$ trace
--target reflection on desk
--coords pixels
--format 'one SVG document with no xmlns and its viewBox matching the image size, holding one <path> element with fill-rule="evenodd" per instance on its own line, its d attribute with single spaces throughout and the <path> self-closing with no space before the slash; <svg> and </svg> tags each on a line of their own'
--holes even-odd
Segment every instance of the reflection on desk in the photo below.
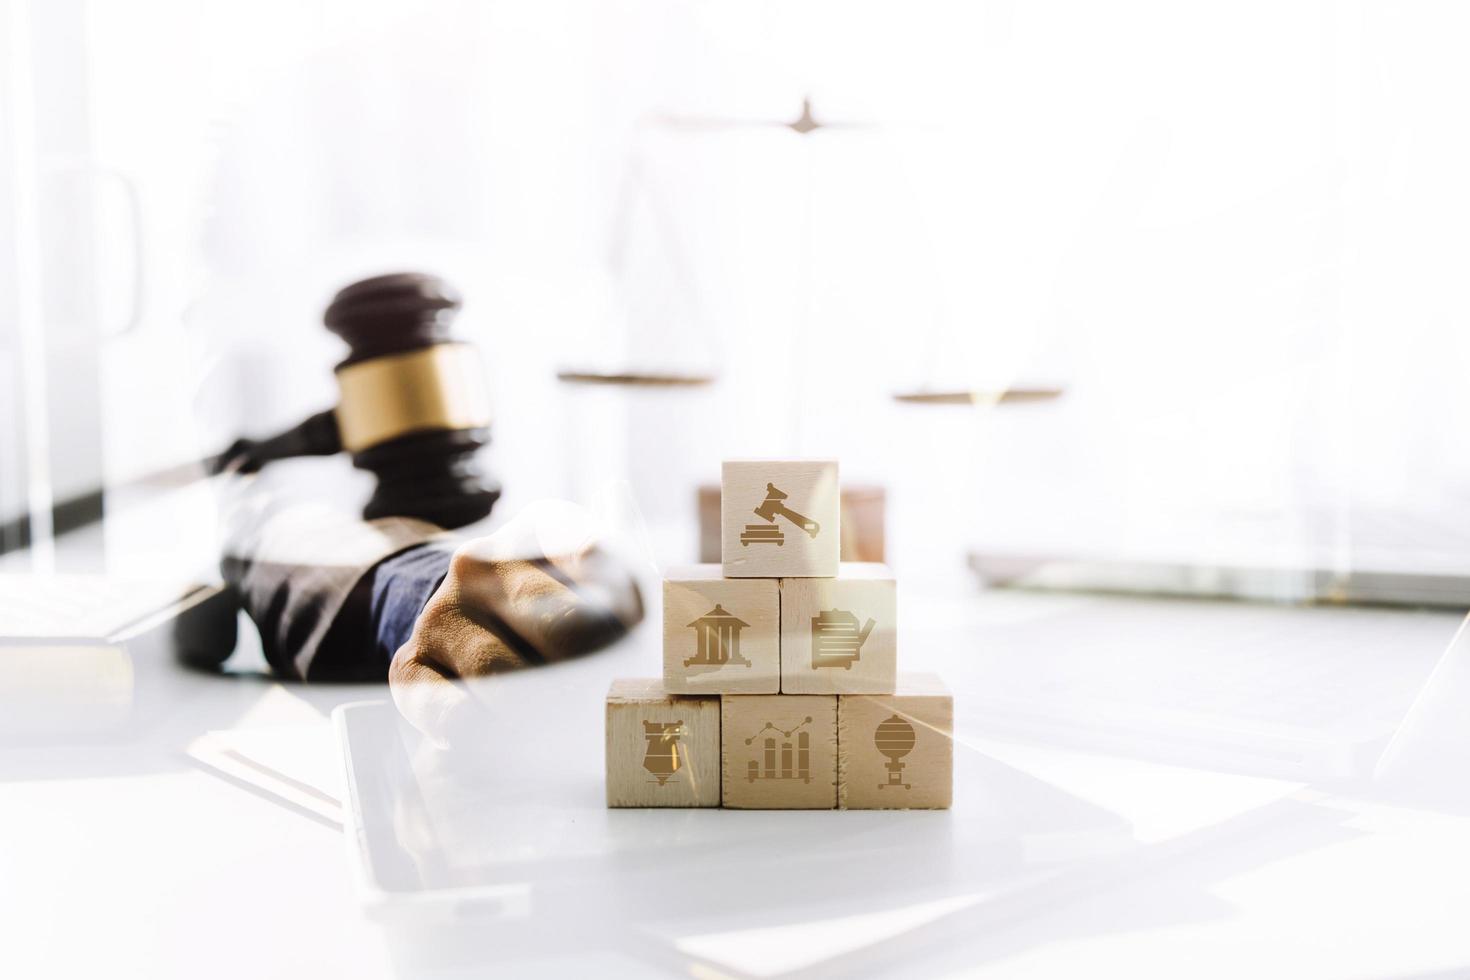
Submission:
<svg viewBox="0 0 1470 980">
<path fill-rule="evenodd" d="M 494 963 L 505 969 L 594 967 L 611 975 L 825 976 L 867 971 L 922 975 L 955 971 L 1004 973 L 1023 958 L 1080 972 L 1078 945 L 1155 977 L 1200 973 L 1192 953 L 1115 941 L 1135 931 L 1174 928 L 1209 943 L 1237 975 L 1280 961 L 1332 976 L 1356 964 L 1349 954 L 1319 964 L 1312 933 L 1344 915 L 1338 888 L 1300 878 L 1321 853 L 1372 874 L 1348 845 L 1362 837 L 1361 818 L 1386 829 L 1374 840 L 1385 854 L 1403 854 L 1406 876 L 1435 873 L 1419 835 L 1442 843 L 1470 826 L 1457 818 L 1406 816 L 1373 799 L 1363 771 L 1333 752 L 1284 758 L 1262 749 L 1266 735 L 1349 747 L 1345 759 L 1390 733 L 1453 631 L 1458 616 L 1397 611 L 1307 610 L 1193 602 L 994 594 L 948 600 L 905 596 L 906 657 L 951 676 L 956 698 L 956 797 L 953 811 L 844 814 L 706 811 L 609 811 L 603 806 L 600 697 L 609 676 L 655 670 L 657 641 L 645 631 L 613 651 L 584 661 L 476 683 L 487 709 L 478 749 L 444 752 L 423 741 L 385 702 L 344 706 L 335 714 L 349 768 L 348 828 L 362 895 L 408 972 Z M 1311 899 L 1276 913 L 1294 924 L 1286 937 L 1249 911 L 1250 930 L 1230 930 L 1238 914 L 1220 908 L 1211 893 L 1241 875 L 1307 889 Z M 1262 695 L 1323 677 L 1322 657 L 1336 656 L 1347 691 L 1324 691 L 1325 709 L 1305 710 L 1310 694 L 1280 700 L 1275 721 Z M 1395 964 L 1470 962 L 1470 941 L 1438 936 Z M 1147 723 L 1102 741 L 1112 706 L 1130 699 Z M 1385 897 L 1345 945 L 1367 944 Z M 985 707 L 1002 693 L 1011 696 L 1011 716 L 994 718 Z M 1337 728 L 1337 703 L 1370 708 Z M 1059 704 L 1088 709 L 1079 726 L 1058 714 Z M 1436 881 L 1426 892 L 1442 901 L 1460 886 Z M 1015 725 L 1017 702 L 1030 702 L 1027 729 Z M 1268 906 L 1275 895 L 1262 884 L 1253 901 Z"/>
</svg>

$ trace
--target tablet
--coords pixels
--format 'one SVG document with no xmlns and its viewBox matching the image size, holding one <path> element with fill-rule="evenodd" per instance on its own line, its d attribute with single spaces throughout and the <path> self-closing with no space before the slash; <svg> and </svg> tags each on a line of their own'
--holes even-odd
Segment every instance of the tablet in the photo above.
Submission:
<svg viewBox="0 0 1470 980">
<path fill-rule="evenodd" d="M 487 706 L 483 742 L 473 750 L 442 751 L 415 732 L 387 700 L 344 705 L 335 712 L 347 768 L 346 837 L 362 900 L 370 913 L 393 926 L 398 955 L 475 964 L 530 958 L 542 964 L 549 951 L 603 975 L 644 974 L 659 967 L 685 974 L 697 963 L 724 973 L 774 975 L 816 966 L 906 961 L 905 951 L 937 930 L 970 929 L 976 914 L 998 914 L 998 902 L 1135 846 L 1128 820 L 971 748 L 957 734 L 955 806 L 949 811 L 740 811 L 715 809 L 609 810 L 603 798 L 603 699 L 612 676 L 656 673 L 657 660 L 637 643 L 581 661 L 499 677 L 476 689 Z"/>
</svg>

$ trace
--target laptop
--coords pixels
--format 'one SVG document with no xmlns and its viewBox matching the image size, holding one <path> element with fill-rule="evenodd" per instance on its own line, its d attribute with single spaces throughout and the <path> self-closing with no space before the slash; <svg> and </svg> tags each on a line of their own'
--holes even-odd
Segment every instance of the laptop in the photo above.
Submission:
<svg viewBox="0 0 1470 980">
<path fill-rule="evenodd" d="M 149 719 L 142 702 L 158 695 L 157 684 L 143 684 L 144 678 L 173 670 L 175 661 L 201 666 L 217 666 L 234 650 L 238 601 L 220 585 L 158 578 L 92 574 L 52 574 L 0 573 L 0 745 L 26 745 L 128 731 Z"/>
</svg>

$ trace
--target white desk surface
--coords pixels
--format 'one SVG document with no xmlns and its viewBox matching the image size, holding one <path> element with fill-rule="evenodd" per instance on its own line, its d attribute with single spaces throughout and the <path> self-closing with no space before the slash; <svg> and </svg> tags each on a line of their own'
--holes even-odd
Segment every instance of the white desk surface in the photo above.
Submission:
<svg viewBox="0 0 1470 980">
<path fill-rule="evenodd" d="M 652 937 L 669 909 L 648 910 L 649 929 L 612 937 L 536 905 L 504 946 L 473 919 L 428 933 L 363 913 L 343 832 L 341 755 L 329 714 L 338 705 L 386 695 L 379 686 L 301 687 L 258 678 L 197 676 L 166 664 L 140 665 L 139 691 L 151 691 L 144 722 L 121 734 L 62 744 L 0 747 L 0 977 L 370 978 L 450 975 L 736 976 L 889 972 L 904 975 L 1206 977 L 1272 976 L 1349 978 L 1470 975 L 1470 815 L 1396 804 L 1364 783 L 1297 781 L 1188 763 L 1189 749 L 1169 764 L 1123 749 L 1098 752 L 1044 738 L 998 738 L 971 705 L 1013 676 L 1036 684 L 1038 645 L 1028 624 L 1048 621 L 1055 642 L 1077 641 L 1098 668 L 1158 672 L 1160 663 L 1194 664 L 1190 634 L 1205 635 L 1244 617 L 1265 630 L 1291 623 L 1334 644 L 1345 630 L 1382 651 L 1344 671 L 1343 684 L 1366 689 L 1388 714 L 1402 714 L 1461 622 L 1456 613 L 1274 608 L 1237 604 L 996 593 L 926 596 L 911 588 L 903 597 L 905 668 L 938 670 L 956 691 L 962 799 L 996 802 L 906 821 L 942 851 L 947 839 L 985 837 L 1011 870 L 1036 871 L 1043 884 L 1015 892 L 986 879 L 988 862 L 955 868 L 945 899 L 850 916 L 874 902 L 841 894 L 811 904 L 780 927 L 740 908 L 696 934 Z M 657 673 L 656 611 L 632 640 L 573 667 L 523 673 L 512 688 L 527 699 L 574 698 L 597 715 L 578 726 L 584 736 L 600 725 L 600 693 L 614 673 Z M 888 815 L 808 814 L 831 825 L 848 849 L 881 840 Z M 617 813 L 617 831 L 647 847 L 670 819 L 639 810 Z M 263 791 L 248 771 L 262 757 L 305 787 L 295 796 Z M 1037 830 L 1004 818 L 1006 786 L 1031 786 Z M 610 897 L 634 891 L 636 871 L 614 859 L 591 884 Z M 457 938 L 481 957 L 455 971 L 428 945 Z M 1307 642 L 1278 653 L 1285 672 L 1323 653 Z M 1140 659 L 1131 638 L 1160 637 L 1168 661 Z M 870 962 L 841 952 L 883 936 Z M 877 881 L 905 882 L 905 867 L 876 870 Z M 832 955 L 799 956 L 807 940 L 831 946 Z M 597 761 L 581 760 L 576 773 L 596 773 Z"/>
<path fill-rule="evenodd" d="M 969 761 L 1054 792 L 1059 812 L 1102 814 L 1122 831 L 1117 841 L 1082 840 L 1071 855 L 1066 840 L 1006 829 L 993 843 L 1044 871 L 1062 862 L 1069 874 L 1014 901 L 987 897 L 984 881 L 956 876 L 952 900 L 849 920 L 813 905 L 811 921 L 791 925 L 843 946 L 854 935 L 892 932 L 891 951 L 877 964 L 909 975 L 1205 977 L 1255 975 L 1347 977 L 1420 976 L 1470 969 L 1470 818 L 1374 800 L 1368 792 L 986 738 L 966 722 L 962 696 L 957 736 Z M 341 794 L 336 738 L 327 716 L 335 705 L 383 695 L 381 687 L 302 688 L 257 679 L 196 676 L 168 668 L 152 681 L 167 686 L 170 706 L 142 730 L 115 744 L 12 748 L 0 754 L 0 977 L 375 977 L 435 975 L 433 951 L 414 947 L 414 934 L 364 915 L 354 890 L 345 843 L 328 800 L 314 813 L 251 789 L 190 757 L 188 748 L 209 731 L 273 733 L 298 747 L 301 778 Z M 740 945 L 772 942 L 771 933 L 742 934 L 741 914 L 684 941 L 687 962 L 642 947 L 636 936 L 610 944 L 542 910 L 524 924 L 523 935 L 541 939 L 483 953 L 485 971 L 514 975 L 771 975 L 791 960 L 741 956 Z M 1026 653 L 1009 647 L 1013 624 L 1065 609 L 1078 624 L 1149 616 L 1147 601 L 992 593 L 948 601 L 994 649 L 989 662 Z M 1270 616 L 1355 617 L 1367 628 L 1388 624 L 1404 642 L 1394 658 L 1410 692 L 1426 676 L 1460 620 L 1455 614 L 1276 609 Z M 626 646 L 581 662 L 576 689 L 604 684 L 610 673 L 657 662 L 647 629 Z M 976 683 L 974 647 L 918 641 L 906 650 L 916 666 L 949 672 L 962 692 Z M 1157 605 L 1169 622 L 1252 614 L 1255 607 L 1171 602 Z M 569 675 L 549 671 L 523 676 L 516 690 L 550 699 Z M 801 968 L 818 975 L 863 969 L 861 959 L 818 960 Z M 936 821 L 972 821 L 988 821 L 988 813 L 956 809 Z M 939 607 L 919 604 L 931 630 L 943 630 Z M 880 815 L 832 813 L 814 819 L 879 821 Z M 639 813 L 620 813 L 620 831 L 636 830 Z M 473 938 L 481 928 L 469 919 L 462 927 Z M 607 876 L 630 872 L 610 861 Z"/>
</svg>

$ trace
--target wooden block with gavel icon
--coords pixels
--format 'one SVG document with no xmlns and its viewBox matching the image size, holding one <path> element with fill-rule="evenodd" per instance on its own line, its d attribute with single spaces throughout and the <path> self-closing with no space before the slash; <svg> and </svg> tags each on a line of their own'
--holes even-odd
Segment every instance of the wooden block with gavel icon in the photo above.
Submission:
<svg viewBox="0 0 1470 980">
<path fill-rule="evenodd" d="M 837 575 L 841 540 L 838 463 L 834 460 L 732 460 L 723 462 L 721 489 L 721 542 L 723 575 L 733 578 L 823 577 Z"/>
<path fill-rule="evenodd" d="M 871 483 L 855 483 L 844 479 L 840 488 L 840 561 L 881 562 L 886 561 L 885 521 L 886 493 L 883 486 Z M 698 487 L 696 499 L 698 522 L 698 560 L 702 563 L 720 563 L 722 558 L 722 491 L 719 483 L 704 483 Z"/>
<path fill-rule="evenodd" d="M 721 803 L 721 705 L 718 697 L 685 697 L 669 694 L 660 679 L 622 679 L 614 681 L 606 699 L 606 790 L 608 807 L 718 807 Z"/>
<path fill-rule="evenodd" d="M 845 809 L 946 809 L 951 806 L 953 775 L 953 697 L 939 678 L 931 674 L 904 674 L 900 676 L 894 694 L 845 695 L 838 698 L 839 806 Z"/>
</svg>

